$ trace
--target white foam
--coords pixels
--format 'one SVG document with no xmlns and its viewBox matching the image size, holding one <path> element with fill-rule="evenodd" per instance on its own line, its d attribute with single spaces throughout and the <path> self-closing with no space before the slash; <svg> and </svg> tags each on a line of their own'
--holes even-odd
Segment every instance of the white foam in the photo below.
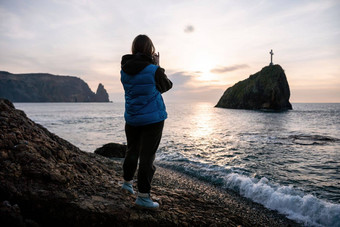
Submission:
<svg viewBox="0 0 340 227">
<path fill-rule="evenodd" d="M 275 210 L 283 214 L 287 215 L 288 218 L 295 220 L 308 226 L 315 226 L 340 227 L 340 204 L 335 204 L 321 200 L 312 195 L 305 195 L 301 192 L 295 190 L 290 186 L 281 186 L 272 184 L 265 178 L 258 180 L 235 173 L 231 173 L 226 176 L 225 181 L 225 187 L 238 191 L 241 195 L 261 204 L 270 209 Z"/>
</svg>

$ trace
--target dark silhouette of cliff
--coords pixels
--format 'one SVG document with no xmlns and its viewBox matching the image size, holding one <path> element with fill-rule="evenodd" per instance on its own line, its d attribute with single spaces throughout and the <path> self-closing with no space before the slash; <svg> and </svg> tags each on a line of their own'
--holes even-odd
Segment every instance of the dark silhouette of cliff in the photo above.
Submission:
<svg viewBox="0 0 340 227">
<path fill-rule="evenodd" d="M 292 109 L 292 105 L 289 101 L 290 95 L 290 91 L 288 82 L 284 71 L 280 65 L 271 65 L 266 67 L 265 67 L 260 71 L 254 74 L 249 76 L 249 78 L 244 80 L 237 83 L 233 86 L 227 89 L 222 96 L 216 106 L 217 107 L 237 109 L 264 109 L 281 111 L 284 110 Z"/>
<path fill-rule="evenodd" d="M 101 83 L 99 86 L 96 94 L 92 92 L 87 83 L 79 78 L 70 76 L 60 76 L 44 73 L 20 74 L 13 74 L 8 72 L 0 71 L 0 98 L 6 98 L 13 102 L 109 102 L 108 94 Z"/>
</svg>

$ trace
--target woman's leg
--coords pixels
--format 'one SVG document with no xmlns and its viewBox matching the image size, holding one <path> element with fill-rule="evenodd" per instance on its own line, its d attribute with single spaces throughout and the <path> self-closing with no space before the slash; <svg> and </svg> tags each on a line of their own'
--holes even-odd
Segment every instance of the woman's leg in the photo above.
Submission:
<svg viewBox="0 0 340 227">
<path fill-rule="evenodd" d="M 158 123 L 147 125 L 142 127 L 141 137 L 141 141 L 140 160 L 138 174 L 138 191 L 141 193 L 150 193 L 151 186 L 151 182 L 156 168 L 153 164 L 155 158 L 155 154 L 158 148 L 159 144 L 161 140 L 164 123 L 164 121 Z"/>
<path fill-rule="evenodd" d="M 125 126 L 125 130 L 127 141 L 127 149 L 124 162 L 123 165 L 123 176 L 125 181 L 130 181 L 132 180 L 136 170 L 137 166 L 140 148 L 140 128 L 136 127 L 126 124 Z"/>
</svg>

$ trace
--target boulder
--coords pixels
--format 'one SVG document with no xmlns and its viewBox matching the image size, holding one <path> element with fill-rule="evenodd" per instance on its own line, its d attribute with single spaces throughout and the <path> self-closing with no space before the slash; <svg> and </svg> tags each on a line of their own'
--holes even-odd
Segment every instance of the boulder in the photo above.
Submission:
<svg viewBox="0 0 340 227">
<path fill-rule="evenodd" d="M 100 155 L 101 155 L 105 157 L 112 158 L 124 158 L 126 152 L 127 146 L 125 145 L 114 143 L 108 143 L 99 148 L 98 148 L 93 152 Z"/>
<path fill-rule="evenodd" d="M 279 111 L 292 109 L 292 105 L 289 101 L 290 95 L 290 88 L 284 71 L 280 65 L 271 65 L 263 68 L 261 71 L 249 76 L 249 78 L 239 82 L 225 91 L 215 107 L 229 108 L 234 109 L 271 110 Z"/>
</svg>

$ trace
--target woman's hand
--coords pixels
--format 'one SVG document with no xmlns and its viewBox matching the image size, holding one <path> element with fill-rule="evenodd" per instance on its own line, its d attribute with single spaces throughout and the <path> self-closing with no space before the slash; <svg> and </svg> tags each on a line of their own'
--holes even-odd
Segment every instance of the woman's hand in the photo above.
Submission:
<svg viewBox="0 0 340 227">
<path fill-rule="evenodd" d="M 158 51 L 156 55 L 156 52 L 153 56 L 154 63 L 157 65 L 159 65 L 159 60 L 160 56 Z"/>
</svg>

